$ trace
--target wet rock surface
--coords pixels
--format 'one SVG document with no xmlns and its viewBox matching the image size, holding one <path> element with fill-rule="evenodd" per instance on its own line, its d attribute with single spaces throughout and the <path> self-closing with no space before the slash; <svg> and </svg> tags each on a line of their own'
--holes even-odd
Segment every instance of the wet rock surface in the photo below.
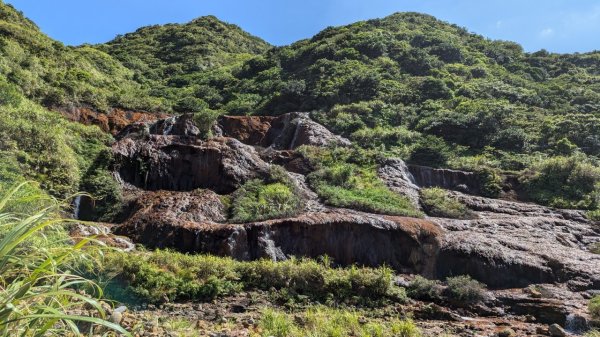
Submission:
<svg viewBox="0 0 600 337">
<path fill-rule="evenodd" d="M 60 113 L 68 119 L 75 122 L 79 122 L 86 125 L 95 125 L 104 131 L 115 135 L 132 123 L 150 123 L 168 117 L 166 114 L 159 114 L 140 111 L 130 111 L 117 108 L 112 109 L 108 113 L 99 112 L 89 108 L 82 107 L 74 108 L 62 108 L 58 109 Z"/>
<path fill-rule="evenodd" d="M 243 144 L 236 139 L 228 138 L 215 138 L 205 141 L 183 136 L 155 135 L 152 134 L 141 140 L 128 136 L 120 140 L 113 145 L 113 152 L 118 163 L 118 173 L 123 180 L 136 186 L 149 190 L 161 190 L 188 191 L 200 188 L 209 188 L 218 193 L 231 193 L 247 180 L 265 176 L 268 170 L 268 164 L 263 161 L 253 147 Z"/>
<path fill-rule="evenodd" d="M 308 213 L 292 218 L 271 220 L 240 225 L 192 222 L 160 214 L 139 217 L 135 216 L 116 229 L 117 234 L 127 236 L 150 247 L 164 248 L 169 247 L 185 252 L 208 253 L 244 260 L 267 258 L 275 260 L 283 260 L 292 256 L 317 258 L 325 254 L 341 265 L 350 265 L 356 263 L 361 265 L 374 266 L 385 264 L 400 271 L 419 273 L 432 276 L 436 254 L 439 247 L 439 228 L 429 221 L 418 219 L 375 215 L 343 210 L 331 210 L 326 212 Z"/>
<path fill-rule="evenodd" d="M 323 126 L 311 120 L 308 113 L 292 112 L 275 117 L 267 116 L 225 116 L 220 119 L 218 124 L 223 136 L 235 138 L 246 144 L 264 147 L 271 147 L 281 150 L 285 150 L 294 149 L 302 145 L 325 146 L 332 144 L 345 145 L 351 144 L 347 139 L 335 135 Z"/>
<path fill-rule="evenodd" d="M 415 165 L 408 165 L 408 168 L 416 184 L 421 187 L 438 187 L 451 190 L 456 190 L 473 194 L 476 194 L 480 192 L 480 184 L 476 173 L 456 170 L 432 168 L 430 167 Z"/>
<path fill-rule="evenodd" d="M 486 336 L 513 331 L 517 336 L 549 334 L 549 324 L 558 324 L 569 332 L 587 324 L 585 290 L 600 289 L 600 256 L 588 252 L 589 247 L 600 240 L 600 227 L 586 219 L 585 214 L 579 211 L 554 209 L 533 204 L 486 198 L 474 195 L 480 189 L 474 173 L 411 166 L 398 159 L 388 159 L 379 166 L 378 175 L 391 190 L 408 197 L 415 205 L 419 206 L 419 188 L 437 186 L 451 190 L 450 195 L 471 209 L 475 216 L 469 220 L 438 218 L 415 219 L 372 214 L 324 206 L 306 182 L 306 175 L 314 169 L 295 149 L 301 145 L 326 146 L 333 143 L 344 145 L 347 141 L 334 135 L 310 119 L 307 114 L 293 113 L 277 117 L 263 116 L 222 117 L 216 129 L 218 137 L 202 141 L 190 115 L 165 119 L 150 123 L 134 123 L 122 129 L 113 148 L 118 176 L 130 201 L 123 222 L 112 231 L 152 248 L 173 248 L 183 252 L 208 253 L 244 260 L 263 258 L 282 260 L 293 256 L 318 257 L 327 255 L 339 265 L 389 266 L 401 273 L 416 273 L 437 278 L 467 274 L 493 288 L 492 299 L 479 308 L 437 310 L 435 318 L 428 309 L 421 312 L 424 325 L 430 324 L 430 331 L 444 332 L 437 320 L 456 327 L 457 335 L 472 336 L 477 330 Z M 244 224 L 229 223 L 227 207 L 221 195 L 232 193 L 247 180 L 266 177 L 272 164 L 284 166 L 305 202 L 299 216 Z M 547 284 L 545 290 L 528 291 L 532 284 Z"/>
</svg>

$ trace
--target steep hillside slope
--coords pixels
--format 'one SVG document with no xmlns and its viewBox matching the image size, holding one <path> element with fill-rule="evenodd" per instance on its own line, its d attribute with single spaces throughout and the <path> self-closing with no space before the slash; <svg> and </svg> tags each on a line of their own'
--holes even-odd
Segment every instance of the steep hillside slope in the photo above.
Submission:
<svg viewBox="0 0 600 337">
<path fill-rule="evenodd" d="M 206 102 L 214 105 L 229 98 L 220 96 L 230 77 L 230 68 L 239 64 L 253 56 L 261 54 L 270 48 L 269 44 L 259 38 L 253 36 L 234 25 L 225 23 L 212 16 L 198 18 L 186 24 L 155 25 L 141 28 L 134 32 L 120 36 L 106 44 L 97 47 L 113 56 L 135 72 L 135 79 L 146 87 L 151 88 L 151 95 L 165 99 L 177 112 L 196 111 L 207 108 Z"/>
</svg>

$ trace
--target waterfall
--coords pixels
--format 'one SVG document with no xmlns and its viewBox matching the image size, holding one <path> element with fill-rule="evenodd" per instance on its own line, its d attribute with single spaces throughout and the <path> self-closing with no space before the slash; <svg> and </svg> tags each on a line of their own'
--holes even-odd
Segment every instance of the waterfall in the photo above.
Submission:
<svg viewBox="0 0 600 337">
<path fill-rule="evenodd" d="M 81 200 L 82 196 L 81 195 L 77 195 L 79 196 L 76 196 L 73 202 L 73 210 L 72 217 L 75 219 L 79 219 L 80 210 Z"/>
<path fill-rule="evenodd" d="M 415 178 L 404 161 L 399 160 L 396 164 L 396 168 L 401 172 L 401 175 L 402 179 L 409 183 L 409 186 L 416 188 L 418 188 L 418 186 Z"/>
<path fill-rule="evenodd" d="M 576 334 L 579 334 L 584 332 L 588 330 L 589 326 L 587 321 L 584 317 L 571 313 L 566 317 L 565 327 L 564 325 L 566 331 Z"/>
<path fill-rule="evenodd" d="M 163 135 L 170 135 L 175 124 L 177 118 L 173 116 L 174 117 L 170 117 L 164 120 L 163 131 Z"/>
</svg>

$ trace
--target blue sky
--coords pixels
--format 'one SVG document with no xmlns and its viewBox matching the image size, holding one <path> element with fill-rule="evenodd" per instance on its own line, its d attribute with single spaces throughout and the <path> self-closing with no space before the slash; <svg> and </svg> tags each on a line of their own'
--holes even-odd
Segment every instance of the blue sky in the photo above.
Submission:
<svg viewBox="0 0 600 337">
<path fill-rule="evenodd" d="M 600 50 L 600 0 L 388 0 L 192 0 L 4 0 L 23 12 L 38 24 L 45 33 L 67 44 L 96 43 L 108 41 L 118 34 L 128 33 L 144 25 L 185 22 L 199 16 L 212 14 L 227 22 L 233 23 L 275 45 L 284 45 L 300 39 L 310 37 L 325 27 L 347 24 L 360 20 L 385 16 L 400 11 L 415 11 L 431 14 L 443 20 L 465 27 L 469 30 L 490 38 L 517 41 L 528 51 L 535 51 L 543 48 L 555 52 L 581 52 Z"/>
</svg>

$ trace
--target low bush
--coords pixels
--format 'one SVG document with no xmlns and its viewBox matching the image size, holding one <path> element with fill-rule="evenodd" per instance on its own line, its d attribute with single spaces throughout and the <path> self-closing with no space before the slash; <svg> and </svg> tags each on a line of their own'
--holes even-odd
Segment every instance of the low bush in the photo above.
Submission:
<svg viewBox="0 0 600 337">
<path fill-rule="evenodd" d="M 360 312 L 350 310 L 334 309 L 322 307 L 312 307 L 302 313 L 290 314 L 272 310 L 265 310 L 262 314 L 260 325 L 262 336 L 287 337 L 316 336 L 341 336 L 400 337 L 414 337 L 421 336 L 421 332 L 412 320 L 393 318 L 383 321 L 365 318 Z"/>
<path fill-rule="evenodd" d="M 588 310 L 591 316 L 594 320 L 599 321 L 600 319 L 600 296 L 597 295 L 591 299 L 588 305 Z"/>
<path fill-rule="evenodd" d="M 420 217 L 422 215 L 414 206 L 408 198 L 395 193 L 388 189 L 377 176 L 374 169 L 347 163 L 339 163 L 328 167 L 324 167 L 310 174 L 308 178 L 311 185 L 320 197 L 329 205 L 385 214 Z"/>
<path fill-rule="evenodd" d="M 104 263 L 105 268 L 94 276 L 100 279 L 113 278 L 113 282 L 123 282 L 129 293 L 136 295 L 138 299 L 153 302 L 185 300 L 208 300 L 246 290 L 276 290 L 287 294 L 288 299 L 307 297 L 312 300 L 369 304 L 389 298 L 403 302 L 402 292 L 392 285 L 392 271 L 386 267 L 375 268 L 333 268 L 328 265 L 311 260 L 303 260 L 292 259 L 280 262 L 265 260 L 242 262 L 228 258 L 200 255 L 189 255 L 168 251 L 156 251 L 154 252 L 122 253 L 116 252 L 108 254 Z"/>
<path fill-rule="evenodd" d="M 262 220 L 292 216 L 301 211 L 303 202 L 295 184 L 283 169 L 276 167 L 270 171 L 270 177 L 265 181 L 256 179 L 247 182 L 235 192 L 233 193 L 231 206 L 232 220 L 238 222 L 258 221 Z"/>
<path fill-rule="evenodd" d="M 529 197 L 536 202 L 554 207 L 563 208 L 596 209 L 598 205 L 598 201 L 600 194 L 600 169 L 580 156 L 572 156 L 570 157 L 553 157 L 545 160 L 538 164 L 531 170 L 526 172 L 521 178 Z"/>
<path fill-rule="evenodd" d="M 587 211 L 586 214 L 587 218 L 594 221 L 600 221 L 600 209 L 595 209 L 593 210 Z"/>
<path fill-rule="evenodd" d="M 466 206 L 456 199 L 451 196 L 446 190 L 439 188 L 425 188 L 420 190 L 420 201 L 425 211 L 431 216 L 461 219 L 468 219 L 473 217 L 475 215 Z"/>
<path fill-rule="evenodd" d="M 442 298 L 443 287 L 439 281 L 435 280 L 430 280 L 421 276 L 416 276 L 406 289 L 407 295 L 411 298 L 420 300 L 431 301 L 436 301 Z"/>
<path fill-rule="evenodd" d="M 453 301 L 460 304 L 471 304 L 479 302 L 484 299 L 485 291 L 485 286 L 479 282 L 466 275 L 462 276 L 450 277 L 446 279 L 447 287 L 445 291 L 448 298 Z"/>
<path fill-rule="evenodd" d="M 199 128 L 201 137 L 206 139 L 212 137 L 212 130 L 220 114 L 218 111 L 207 109 L 203 109 L 193 114 L 193 118 L 195 125 Z"/>
</svg>

